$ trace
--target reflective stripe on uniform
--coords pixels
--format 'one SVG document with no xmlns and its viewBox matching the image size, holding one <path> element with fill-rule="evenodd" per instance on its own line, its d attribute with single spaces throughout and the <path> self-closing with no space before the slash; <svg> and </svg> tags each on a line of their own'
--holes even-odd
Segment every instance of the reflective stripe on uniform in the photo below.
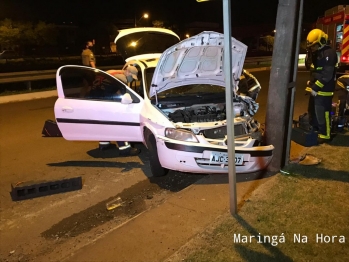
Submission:
<svg viewBox="0 0 349 262">
<path fill-rule="evenodd" d="M 318 137 L 324 139 L 330 139 L 330 136 L 319 134 Z"/>
<path fill-rule="evenodd" d="M 317 94 L 321 96 L 333 96 L 333 92 L 326 92 L 318 91 Z"/>
<path fill-rule="evenodd" d="M 310 92 L 313 90 L 309 87 L 306 87 L 305 91 Z"/>
<path fill-rule="evenodd" d="M 327 92 L 319 91 L 318 90 L 317 95 L 324 96 L 333 96 L 334 93 L 332 92 Z M 306 87 L 305 91 L 310 92 L 314 91 L 311 89 L 313 88 L 308 87 Z"/>
<path fill-rule="evenodd" d="M 331 132 L 330 117 L 330 112 L 328 111 L 325 112 L 326 126 L 326 133 L 329 140 L 330 138 Z"/>
<path fill-rule="evenodd" d="M 342 82 L 338 81 L 337 81 L 337 85 L 342 88 L 345 89 L 347 88 L 345 86 Z"/>
<path fill-rule="evenodd" d="M 319 133 L 318 137 L 324 139 L 329 139 L 331 138 L 330 134 L 331 134 L 330 117 L 329 111 L 326 111 L 325 113 L 326 129 L 326 135 L 320 134 Z"/>
<path fill-rule="evenodd" d="M 322 88 L 325 86 L 318 80 L 314 83 L 321 88 Z"/>
</svg>

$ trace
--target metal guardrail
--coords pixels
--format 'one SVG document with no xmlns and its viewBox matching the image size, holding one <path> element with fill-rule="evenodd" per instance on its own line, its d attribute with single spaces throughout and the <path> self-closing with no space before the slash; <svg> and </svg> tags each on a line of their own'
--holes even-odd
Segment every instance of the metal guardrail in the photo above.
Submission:
<svg viewBox="0 0 349 262">
<path fill-rule="evenodd" d="M 265 56 L 261 57 L 246 57 L 245 60 L 245 64 L 255 64 L 259 65 L 261 63 L 267 63 L 272 61 L 272 56 Z"/>
<path fill-rule="evenodd" d="M 255 64 L 260 65 L 258 64 L 272 62 L 272 56 L 264 56 L 262 57 L 246 57 L 245 60 L 245 64 Z M 304 59 L 306 55 L 304 54 L 299 54 L 299 60 Z"/>
<path fill-rule="evenodd" d="M 12 83 L 21 82 L 25 82 L 28 90 L 31 90 L 31 82 L 34 81 L 46 80 L 51 79 L 55 79 L 57 70 L 38 70 L 36 71 L 26 71 L 22 72 L 4 73 L 0 73 L 0 84 Z M 104 70 L 115 69 L 121 69 L 123 65 L 117 65 L 113 66 L 103 66 L 97 68 Z"/>
<path fill-rule="evenodd" d="M 12 83 L 21 82 L 26 82 L 28 90 L 31 90 L 31 82 L 34 81 L 44 80 L 51 79 L 55 79 L 57 70 L 40 70 L 36 71 L 15 72 L 11 73 L 0 73 L 0 84 Z M 256 64 L 258 65 L 262 63 L 267 63 L 272 61 L 272 56 L 265 56 L 261 57 L 245 57 L 245 64 Z M 102 66 L 97 68 L 104 70 L 115 69 L 121 69 L 123 65 L 116 65 L 114 66 Z M 299 59 L 303 59 L 306 55 L 299 55 Z"/>
</svg>

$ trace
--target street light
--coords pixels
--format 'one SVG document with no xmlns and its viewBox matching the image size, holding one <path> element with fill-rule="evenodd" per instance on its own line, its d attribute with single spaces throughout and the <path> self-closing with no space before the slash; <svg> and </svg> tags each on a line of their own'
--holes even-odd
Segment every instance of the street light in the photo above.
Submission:
<svg viewBox="0 0 349 262">
<path fill-rule="evenodd" d="M 135 20 L 134 27 L 137 27 L 137 23 L 143 18 L 148 19 L 149 15 L 146 13 L 144 13 L 138 20 L 137 22 L 136 18 L 136 14 L 135 16 Z"/>
</svg>

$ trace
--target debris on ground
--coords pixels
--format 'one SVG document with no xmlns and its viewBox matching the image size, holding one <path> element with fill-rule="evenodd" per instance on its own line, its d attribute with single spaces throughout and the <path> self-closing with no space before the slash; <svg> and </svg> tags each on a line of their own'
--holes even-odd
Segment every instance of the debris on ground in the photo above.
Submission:
<svg viewBox="0 0 349 262">
<path fill-rule="evenodd" d="M 313 155 L 309 154 L 305 154 L 297 158 L 295 158 L 290 160 L 290 163 L 304 165 L 316 165 L 320 163 L 321 161 L 322 160 L 318 158 Z"/>
<path fill-rule="evenodd" d="M 123 206 L 124 202 L 125 201 L 122 201 L 121 197 L 116 197 L 118 198 L 114 199 L 111 201 L 107 203 L 106 202 L 106 206 L 107 210 L 112 210 L 118 207 Z"/>
</svg>

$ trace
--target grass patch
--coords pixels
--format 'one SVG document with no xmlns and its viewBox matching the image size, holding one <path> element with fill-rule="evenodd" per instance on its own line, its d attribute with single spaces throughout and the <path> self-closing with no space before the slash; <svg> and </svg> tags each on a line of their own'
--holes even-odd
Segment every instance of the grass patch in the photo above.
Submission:
<svg viewBox="0 0 349 262">
<path fill-rule="evenodd" d="M 192 240 L 177 253 L 171 261 L 184 261 L 188 262 L 197 261 L 206 262 L 232 261 L 349 261 L 349 163 L 348 159 L 349 151 L 349 133 L 337 135 L 331 143 L 313 147 L 307 149 L 307 153 L 312 154 L 322 159 L 321 164 L 314 166 L 305 166 L 294 164 L 287 167 L 287 171 L 293 175 L 285 175 L 279 174 L 253 192 L 249 199 L 246 199 L 237 216 L 233 217 L 228 214 L 222 215 L 214 225 Z M 234 234 L 242 240 L 242 236 L 256 236 L 245 243 L 234 240 Z M 328 237 L 321 243 L 321 236 L 329 236 L 331 241 L 327 244 Z M 332 240 L 332 235 L 337 237 Z M 284 236 L 284 240 L 280 236 Z"/>
</svg>

